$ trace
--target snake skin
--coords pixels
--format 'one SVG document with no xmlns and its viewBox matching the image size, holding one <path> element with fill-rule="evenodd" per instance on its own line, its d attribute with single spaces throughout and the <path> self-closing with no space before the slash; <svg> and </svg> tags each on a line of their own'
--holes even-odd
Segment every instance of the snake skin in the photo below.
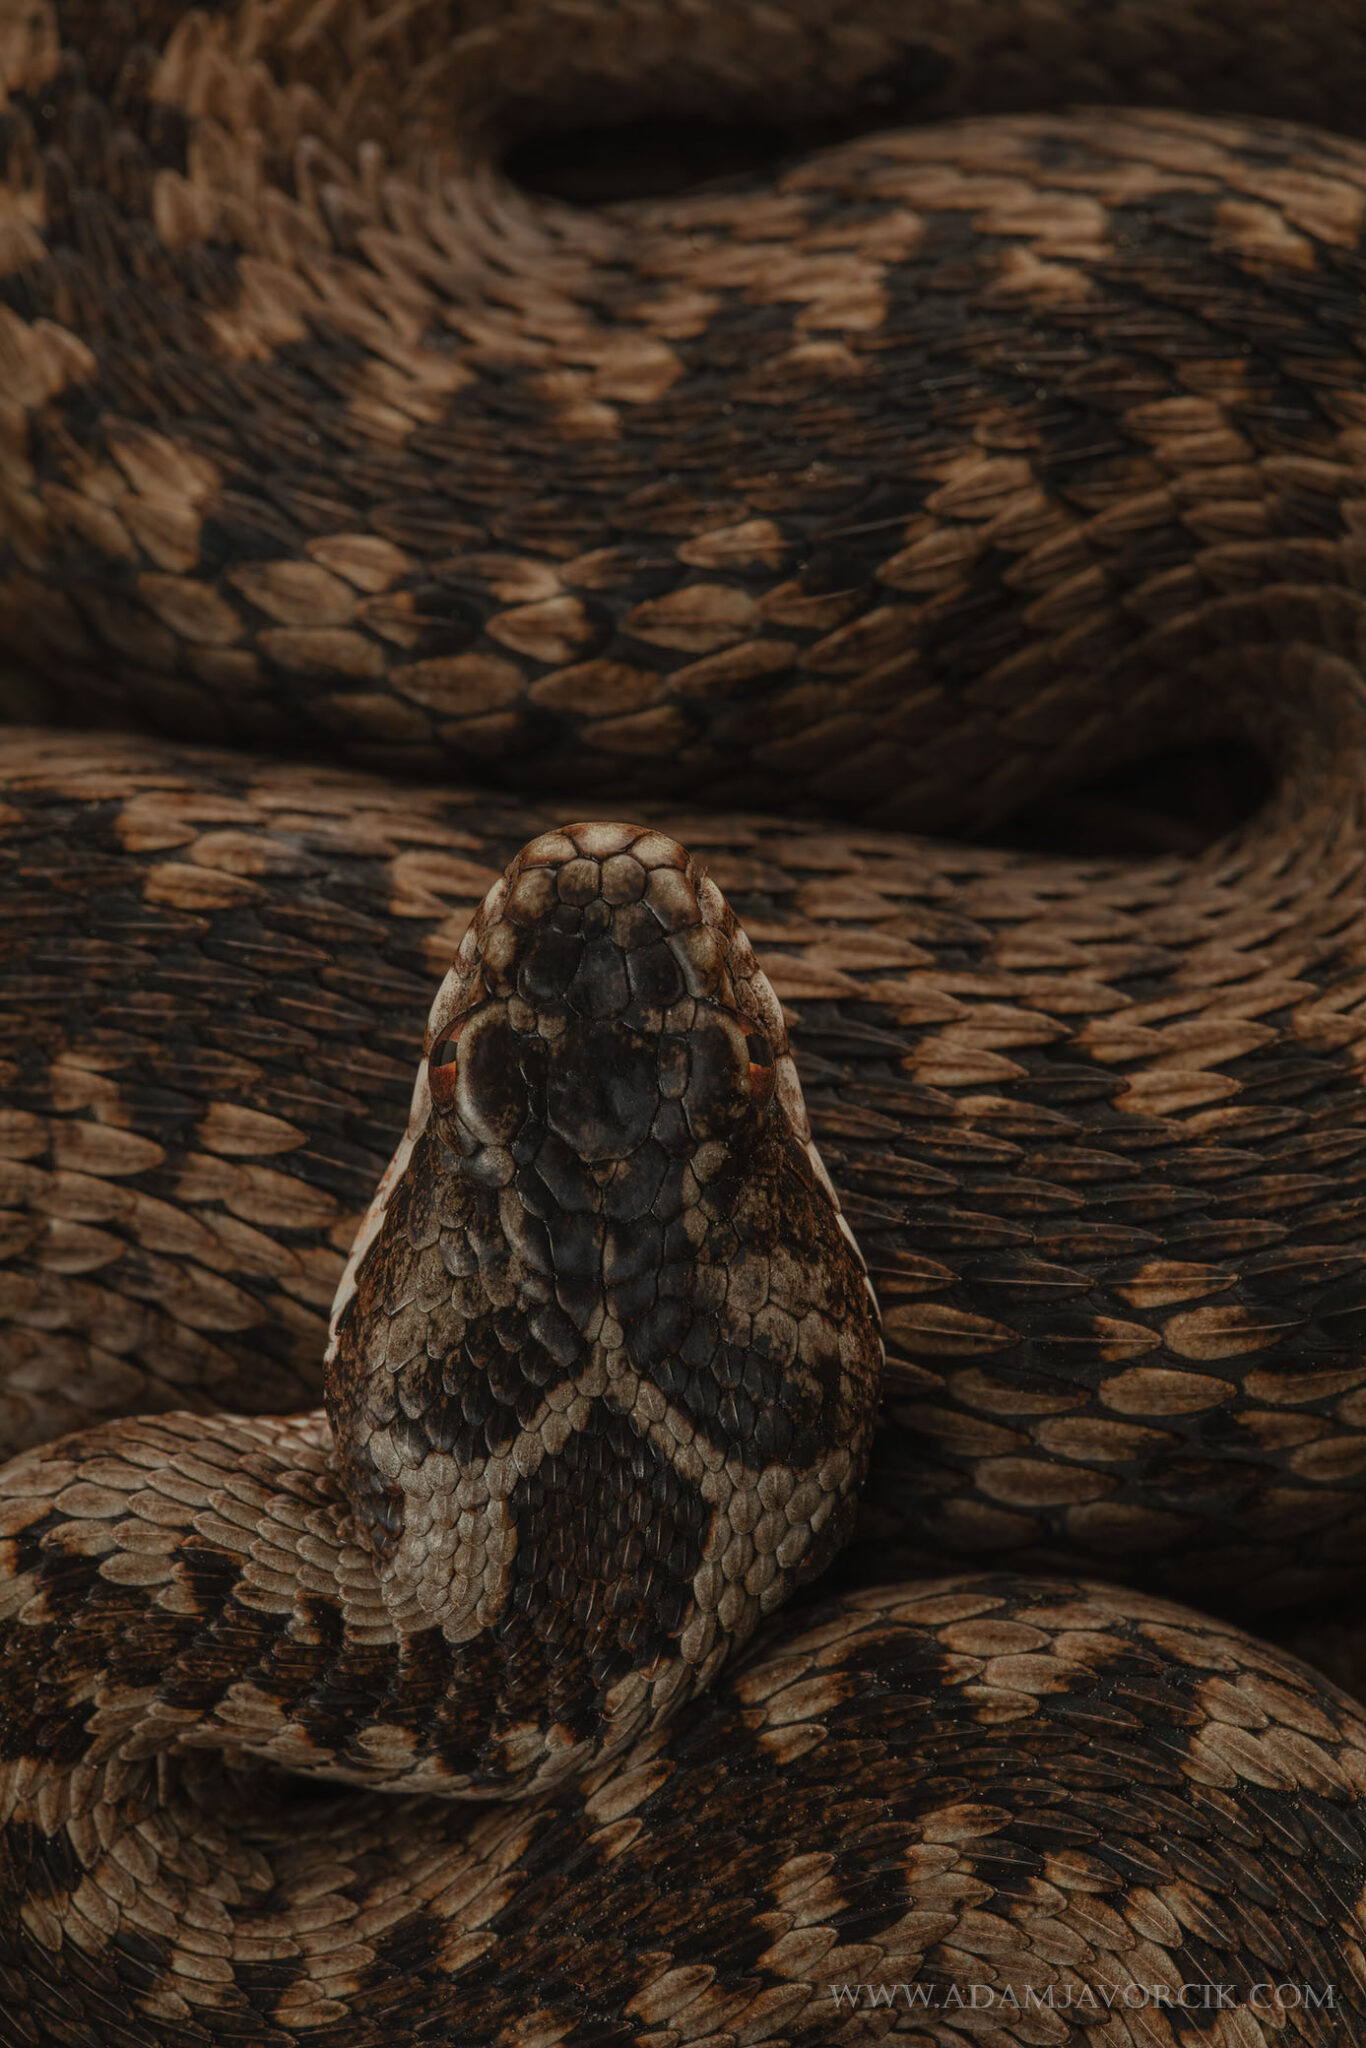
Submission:
<svg viewBox="0 0 1366 2048">
<path fill-rule="evenodd" d="M 1255 1616 L 1359 1690 L 1366 1400 L 1361 1053 L 1365 147 L 1366 36 L 1357 5 L 957 5 L 527 0 L 0 0 L 0 642 L 39 679 L 13 678 L 0 784 L 0 1343 L 0 1613 L 0 2042 L 31 2048 L 365 2048 L 394 2040 L 485 2048 L 810 2048 L 896 2036 L 923 2048 L 1332 2048 L 1366 2036 L 1366 1717 L 1348 1692 L 1237 1625 Z M 987 834 L 1152 745 L 1244 739 L 1274 766 L 1270 801 L 1217 845 L 1062 860 L 905 834 Z M 522 140 L 601 115 L 864 128 L 782 168 L 676 196 L 577 208 L 514 185 L 493 166 Z M 883 1397 L 852 1545 L 789 1612 L 768 1611 L 831 1561 L 866 1463 L 878 1331 L 887 1339 Z M 1152 1986 L 1231 1993 L 1189 2013 Z"/>
</svg>

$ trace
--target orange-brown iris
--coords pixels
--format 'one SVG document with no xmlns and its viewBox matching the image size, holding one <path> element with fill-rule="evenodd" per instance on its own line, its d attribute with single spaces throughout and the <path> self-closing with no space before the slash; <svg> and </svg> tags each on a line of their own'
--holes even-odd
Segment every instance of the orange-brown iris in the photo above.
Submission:
<svg viewBox="0 0 1366 2048">
<path fill-rule="evenodd" d="M 751 1097 L 757 1101 L 763 1102 L 771 1094 L 775 1080 L 775 1068 L 773 1052 L 766 1038 L 760 1033 L 750 1032 L 745 1039 L 749 1058 L 748 1078 Z"/>
<path fill-rule="evenodd" d="M 458 1049 L 461 1026 L 457 1025 L 442 1034 L 432 1050 L 428 1060 L 429 1084 L 433 1102 L 438 1109 L 447 1110 L 453 1105 L 458 1075 Z"/>
</svg>

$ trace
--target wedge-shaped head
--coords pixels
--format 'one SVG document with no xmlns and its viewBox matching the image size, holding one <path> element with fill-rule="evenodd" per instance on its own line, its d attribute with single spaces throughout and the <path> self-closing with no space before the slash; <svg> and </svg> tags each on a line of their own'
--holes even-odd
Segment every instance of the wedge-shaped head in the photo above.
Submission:
<svg viewBox="0 0 1366 2048">
<path fill-rule="evenodd" d="M 408 1130 L 361 1232 L 335 1306 L 327 1398 L 362 1537 L 377 1558 L 390 1615 L 405 1636 L 437 1630 L 455 1663 L 447 1761 L 474 1789 L 503 1790 L 609 1752 L 699 1688 L 793 1586 L 823 1568 L 846 1530 L 865 1461 L 881 1355 L 876 1309 L 860 1257 L 812 1143 L 780 1006 L 725 898 L 680 845 L 656 830 L 622 824 L 582 824 L 534 840 L 487 895 L 434 1002 Z"/>
</svg>

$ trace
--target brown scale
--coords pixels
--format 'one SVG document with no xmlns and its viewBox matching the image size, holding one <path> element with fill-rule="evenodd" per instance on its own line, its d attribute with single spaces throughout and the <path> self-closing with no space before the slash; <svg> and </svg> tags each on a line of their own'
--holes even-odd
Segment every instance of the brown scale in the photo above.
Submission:
<svg viewBox="0 0 1366 2048">
<path fill-rule="evenodd" d="M 1255 115 L 1360 126 L 1366 38 L 1347 7 L 1058 8 L 792 0 L 710 16 L 680 5 L 268 0 L 258 8 L 0 2 L 0 605 L 10 714 L 251 743 L 251 757 L 72 731 L 17 735 L 5 746 L 0 1281 L 9 1652 L 0 2042 L 170 2048 L 202 2043 L 801 2044 L 907 2037 L 921 2048 L 1186 2048 L 1191 2025 L 1127 1988 L 1290 1983 L 1311 2002 L 1199 2021 L 1216 2048 L 1355 2041 L 1363 2029 L 1361 1712 L 1309 1667 L 1157 1592 L 1274 1626 L 1360 1690 L 1355 1618 L 1300 1621 L 1305 1605 L 1360 1595 L 1366 1422 L 1360 1211 L 1362 147 Z M 635 1736 L 632 1661 L 699 1647 L 683 1617 L 717 1513 L 675 1461 L 645 1461 L 628 1327 L 644 1277 L 682 1274 L 700 1319 L 756 1317 L 741 1247 L 779 1267 L 797 1215 L 822 1218 L 855 1330 L 868 1315 L 796 1103 L 789 1178 L 697 1184 L 710 1253 L 654 1266 L 600 1206 L 550 1205 L 572 1284 L 537 1353 L 533 1207 L 509 1236 L 503 1141 L 462 1122 L 462 1068 L 372 1214 L 343 1293 L 329 1387 L 342 1464 L 317 1403 L 330 1302 L 403 1120 L 429 993 L 517 849 L 587 809 L 636 816 L 729 895 L 784 1006 L 814 1132 L 875 1279 L 890 1355 L 872 1468 L 837 1604 L 769 1619 L 743 1662 L 669 1726 Z M 1139 859 L 934 844 L 887 828 L 991 834 L 1027 808 L 1051 845 L 1070 794 L 1151 748 L 1238 738 L 1273 765 L 1270 800 L 1220 840 L 1135 812 Z M 568 123 L 678 117 L 839 146 L 696 193 L 572 207 L 514 186 L 493 165 Z M 603 969 L 600 1067 L 495 1061 L 494 1120 L 619 1116 L 618 1072 L 662 1114 L 676 1028 L 659 1018 L 650 1086 Z M 769 1451 L 798 1439 L 789 1393 L 724 1418 L 672 1336 L 649 1384 L 762 1502 Z M 610 1692 L 619 1754 L 506 1810 L 352 1790 L 305 1803 L 284 1771 L 441 1789 L 535 1775 L 579 1749 Z M 486 1468 L 514 1445 L 518 1546 L 487 1504 L 453 1514 L 442 1460 Z M 467 1051 L 552 1044 L 483 985 Z M 735 1088 L 754 1008 L 733 985 L 719 999 Z M 541 1398 L 559 1370 L 587 1420 L 550 1442 Z M 723 1631 L 745 1636 L 767 1589 L 732 1579 Z M 488 1621 L 519 1570 L 527 1595 L 502 1635 Z M 830 1988 L 875 1985 L 893 2002 L 857 2013 Z M 488 1566 L 480 1619 L 462 1541 Z"/>
</svg>

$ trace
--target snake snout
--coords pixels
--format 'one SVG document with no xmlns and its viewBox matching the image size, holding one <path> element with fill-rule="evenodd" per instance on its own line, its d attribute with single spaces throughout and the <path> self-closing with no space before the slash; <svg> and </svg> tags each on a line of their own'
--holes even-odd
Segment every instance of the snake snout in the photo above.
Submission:
<svg viewBox="0 0 1366 2048">
<path fill-rule="evenodd" d="M 772 1100 L 783 1042 L 780 1013 L 723 898 L 678 841 L 645 826 L 600 823 L 571 825 L 532 841 L 484 900 L 433 1015 L 428 1070 L 432 1103 L 462 1153 L 492 1146 L 525 1154 L 536 1130 L 549 1132 L 588 1168 L 627 1159 L 650 1139 L 673 1158 L 736 1135 Z"/>
<path fill-rule="evenodd" d="M 471 929 L 468 967 L 489 993 L 516 1003 L 520 1026 L 554 1031 L 564 1017 L 620 1018 L 635 1029 L 657 1027 L 663 1012 L 689 999 L 708 1000 L 725 994 L 729 980 L 726 943 L 733 925 L 719 892 L 703 875 L 683 846 L 663 833 L 637 825 L 577 824 L 540 836 L 524 849 L 486 900 Z"/>
</svg>

